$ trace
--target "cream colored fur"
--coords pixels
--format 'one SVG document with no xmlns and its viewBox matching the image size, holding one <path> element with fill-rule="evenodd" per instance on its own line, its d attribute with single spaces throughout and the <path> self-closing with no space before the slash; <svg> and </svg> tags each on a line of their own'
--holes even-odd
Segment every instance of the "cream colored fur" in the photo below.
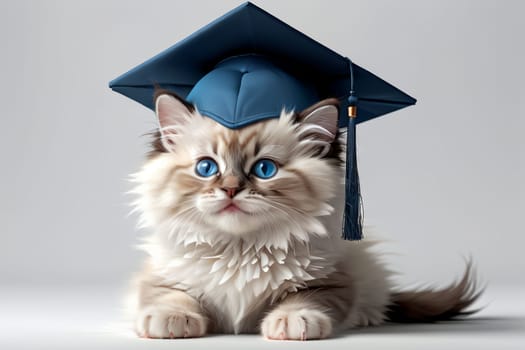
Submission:
<svg viewBox="0 0 525 350">
<path fill-rule="evenodd" d="M 337 132 L 337 108 L 332 105 L 321 106 L 299 121 L 294 120 L 294 114 L 283 111 L 282 116 L 237 130 L 230 130 L 196 112 L 189 112 L 184 105 L 171 96 L 161 95 L 157 101 L 157 109 L 163 145 L 169 151 L 156 154 L 133 177 L 137 199 L 134 203 L 135 210 L 140 213 L 140 225 L 150 233 L 140 247 L 149 255 L 144 270 L 137 274 L 133 289 L 135 329 L 140 336 L 164 338 L 169 337 L 201 336 L 210 332 L 230 333 L 259 332 L 270 339 L 308 339 L 329 337 L 333 332 L 357 326 L 381 324 L 384 320 L 390 292 L 389 274 L 371 248 L 370 241 L 350 242 L 341 240 L 343 170 L 334 159 L 324 158 Z M 220 176 L 237 176 L 239 172 L 249 173 L 252 164 L 260 158 L 271 158 L 280 164 L 277 176 L 268 180 L 249 179 L 232 200 L 243 212 L 225 213 L 220 211 L 230 200 L 221 188 Z M 211 157 L 218 162 L 221 175 L 210 179 L 197 176 L 194 170 L 196 161 L 203 157 Z"/>
</svg>

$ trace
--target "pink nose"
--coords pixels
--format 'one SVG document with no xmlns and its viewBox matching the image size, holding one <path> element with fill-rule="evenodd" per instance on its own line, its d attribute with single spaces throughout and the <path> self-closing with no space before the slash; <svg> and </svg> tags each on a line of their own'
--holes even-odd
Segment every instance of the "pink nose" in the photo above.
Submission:
<svg viewBox="0 0 525 350">
<path fill-rule="evenodd" d="M 233 198 L 237 192 L 238 190 L 238 188 L 236 187 L 234 188 L 230 187 L 226 187 L 221 189 L 226 192 L 227 195 L 231 198 Z"/>
<path fill-rule="evenodd" d="M 223 180 L 221 189 L 226 192 L 227 195 L 232 199 L 239 190 L 240 186 L 240 182 L 238 177 L 233 175 L 227 175 Z"/>
</svg>

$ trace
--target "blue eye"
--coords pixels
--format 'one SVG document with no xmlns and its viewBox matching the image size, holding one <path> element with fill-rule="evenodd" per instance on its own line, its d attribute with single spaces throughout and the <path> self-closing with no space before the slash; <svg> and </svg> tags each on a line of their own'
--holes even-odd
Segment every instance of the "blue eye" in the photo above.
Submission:
<svg viewBox="0 0 525 350">
<path fill-rule="evenodd" d="M 254 164 L 252 168 L 252 173 L 256 176 L 262 179 L 268 179 L 274 176 L 277 172 L 277 166 L 275 162 L 271 160 L 267 159 L 261 159 Z"/>
<path fill-rule="evenodd" d="M 213 160 L 209 158 L 204 158 L 206 159 L 201 159 L 196 165 L 196 166 L 195 170 L 198 175 L 204 177 L 209 177 L 216 174 L 218 171 L 218 167 L 217 163 Z"/>
</svg>

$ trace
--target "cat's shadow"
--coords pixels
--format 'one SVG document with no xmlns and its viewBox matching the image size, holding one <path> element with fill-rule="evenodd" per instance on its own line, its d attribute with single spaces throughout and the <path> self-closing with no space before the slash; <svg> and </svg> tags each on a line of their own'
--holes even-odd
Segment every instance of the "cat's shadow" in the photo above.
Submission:
<svg viewBox="0 0 525 350">
<path fill-rule="evenodd" d="M 386 334 L 390 335 L 395 334 L 427 334 L 454 333 L 486 334 L 491 333 L 510 333 L 518 331 L 525 332 L 525 317 L 473 317 L 456 321 L 450 321 L 426 324 L 400 324 L 388 323 L 381 326 L 355 329 L 336 336 L 338 338 L 353 336 L 377 334 L 376 335 Z"/>
</svg>

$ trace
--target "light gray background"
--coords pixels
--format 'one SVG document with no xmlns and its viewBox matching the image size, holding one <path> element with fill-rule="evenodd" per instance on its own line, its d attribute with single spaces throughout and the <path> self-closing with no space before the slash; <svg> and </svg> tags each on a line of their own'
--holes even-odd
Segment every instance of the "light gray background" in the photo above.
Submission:
<svg viewBox="0 0 525 350">
<path fill-rule="evenodd" d="M 445 283 L 458 276 L 463 267 L 463 256 L 472 255 L 482 279 L 492 288 L 523 285 L 524 274 L 525 144 L 523 137 L 525 130 L 525 44 L 524 2 L 515 1 L 260 1 L 255 3 L 329 47 L 355 61 L 418 99 L 417 105 L 358 126 L 359 163 L 365 207 L 365 220 L 389 241 L 387 250 L 398 254 L 385 257 L 392 268 L 402 272 L 401 283 L 432 282 Z M 0 107 L 3 124 L 0 140 L 0 282 L 5 286 L 122 285 L 143 257 L 132 248 L 137 241 L 136 217 L 128 217 L 127 175 L 138 169 L 147 150 L 147 138 L 140 136 L 155 127 L 153 112 L 109 90 L 107 82 L 180 40 L 242 2 L 238 1 L 170 1 L 1 1 L 0 6 Z"/>
</svg>

